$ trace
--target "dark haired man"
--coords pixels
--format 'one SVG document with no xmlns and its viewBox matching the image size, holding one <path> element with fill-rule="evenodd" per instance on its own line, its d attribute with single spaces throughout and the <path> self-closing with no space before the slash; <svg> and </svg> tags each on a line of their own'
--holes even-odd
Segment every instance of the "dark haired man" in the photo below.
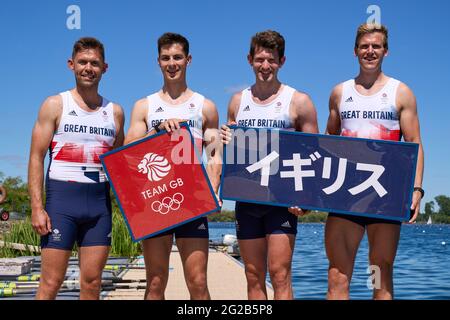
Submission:
<svg viewBox="0 0 450 320">
<path fill-rule="evenodd" d="M 214 103 L 198 93 L 191 90 L 187 85 L 186 76 L 187 68 L 193 58 L 189 53 L 189 44 L 187 39 L 180 34 L 170 33 L 165 33 L 158 40 L 158 61 L 163 77 L 164 83 L 162 89 L 136 102 L 132 113 L 130 126 L 125 140 L 126 144 L 153 134 L 163 129 L 170 133 L 180 128 L 180 121 L 188 121 L 198 150 L 201 154 L 203 146 L 208 147 L 210 143 L 219 142 L 218 133 L 218 114 Z M 209 241 L 208 222 L 206 217 L 202 217 L 142 241 L 147 275 L 147 289 L 144 298 L 154 300 L 165 299 L 165 291 L 169 275 L 169 261 L 174 235 L 182 261 L 186 283 L 190 294 L 190 298 L 196 300 L 211 299 L 207 285 L 207 266 Z M 208 161 L 206 169 L 213 188 L 216 194 L 220 183 L 220 156 L 219 152 L 207 153 Z M 205 135 L 211 138 L 204 139 Z"/>
<path fill-rule="evenodd" d="M 47 98 L 41 106 L 36 123 L 33 129 L 28 173 L 29 191 L 31 199 L 33 228 L 41 236 L 42 260 L 40 284 L 36 295 L 36 299 L 54 299 L 64 280 L 73 245 L 76 241 L 79 249 L 80 285 L 80 299 L 98 299 L 101 287 L 101 279 L 102 271 L 106 263 L 111 243 L 112 219 L 108 183 L 99 158 L 101 154 L 122 145 L 124 137 L 123 130 L 124 118 L 122 107 L 109 101 L 98 93 L 99 83 L 108 66 L 104 61 L 104 47 L 96 38 L 80 38 L 74 45 L 72 56 L 68 61 L 68 66 L 75 74 L 76 88 Z M 46 179 L 46 203 L 44 208 L 42 198 L 42 191 L 44 176 L 43 164 L 47 150 L 50 150 L 50 162 Z"/>
<path fill-rule="evenodd" d="M 249 123 L 254 127 L 260 127 L 271 128 L 266 124 L 275 123 L 278 129 L 317 133 L 318 129 L 316 110 L 309 96 L 290 87 L 280 82 L 278 78 L 279 69 L 284 65 L 286 58 L 284 54 L 285 40 L 278 32 L 270 30 L 258 33 L 252 37 L 248 61 L 255 75 L 255 84 L 232 97 L 228 107 L 228 125 L 234 124 L 245 126 Z M 297 229 L 297 215 L 305 214 L 302 209 L 236 202 L 236 226 L 241 256 L 244 262 L 247 281 L 248 299 L 267 299 L 267 294 L 265 282 L 268 269 L 274 292 L 274 299 L 293 299 L 291 272 L 292 257 Z M 230 129 L 225 124 L 222 128 L 222 139 L 224 143 L 228 143 L 230 136 Z"/>
</svg>

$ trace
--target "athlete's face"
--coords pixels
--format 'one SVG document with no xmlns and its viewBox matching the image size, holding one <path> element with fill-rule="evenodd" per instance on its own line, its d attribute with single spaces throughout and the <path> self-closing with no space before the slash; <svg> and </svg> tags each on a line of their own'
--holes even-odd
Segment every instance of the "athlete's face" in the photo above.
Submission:
<svg viewBox="0 0 450 320">
<path fill-rule="evenodd" d="M 368 71 L 381 69 L 382 62 L 384 57 L 387 56 L 388 52 L 384 47 L 383 41 L 385 36 L 380 32 L 372 32 L 374 33 L 365 34 L 360 38 L 358 46 L 355 50 L 355 54 L 358 58 L 359 63 L 362 69 Z"/>
<path fill-rule="evenodd" d="M 277 74 L 279 69 L 281 68 L 285 61 L 285 57 L 284 56 L 280 58 L 277 50 L 270 49 L 262 47 L 256 46 L 255 51 L 253 56 L 248 55 L 248 60 L 253 69 L 256 76 L 257 80 L 264 82 L 269 82 L 277 79 Z"/>
<path fill-rule="evenodd" d="M 76 81 L 78 86 L 88 87 L 97 86 L 101 79 L 102 74 L 106 72 L 108 65 L 104 62 L 100 53 L 97 49 L 88 49 L 77 52 L 73 59 L 69 59 L 68 64 L 69 68 L 74 71 Z"/>
<path fill-rule="evenodd" d="M 181 44 L 176 43 L 170 45 L 162 46 L 159 53 L 158 62 L 164 77 L 166 81 L 170 81 L 185 80 L 186 74 L 187 65 L 191 62 L 191 55 L 186 56 L 186 55 Z"/>
</svg>

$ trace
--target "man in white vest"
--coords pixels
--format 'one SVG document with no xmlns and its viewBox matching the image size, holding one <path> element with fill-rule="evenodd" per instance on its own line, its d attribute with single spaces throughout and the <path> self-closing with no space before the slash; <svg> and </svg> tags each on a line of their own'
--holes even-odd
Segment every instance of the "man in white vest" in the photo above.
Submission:
<svg viewBox="0 0 450 320">
<path fill-rule="evenodd" d="M 228 125 L 237 124 L 239 126 L 300 131 L 310 133 L 318 133 L 317 117 L 316 110 L 309 96 L 281 82 L 278 78 L 278 72 L 287 60 L 284 54 L 285 46 L 285 41 L 282 35 L 275 31 L 267 30 L 252 36 L 248 61 L 255 75 L 255 84 L 234 95 L 229 102 L 228 111 Z M 247 285 L 248 298 L 252 300 L 267 299 L 266 276 L 268 270 L 274 291 L 274 299 L 293 299 L 291 272 L 292 259 L 297 229 L 297 216 L 305 213 L 302 209 L 256 204 L 241 202 L 236 202 L 236 230 L 241 256 L 244 262 Z M 230 142 L 231 132 L 227 125 L 223 125 L 221 131 L 223 143 Z"/>
<path fill-rule="evenodd" d="M 72 56 L 68 62 L 68 67 L 74 72 L 76 83 L 75 88 L 47 98 L 41 106 L 36 123 L 33 129 L 29 163 L 28 180 L 32 211 L 32 226 L 41 237 L 42 259 L 40 284 L 36 295 L 36 299 L 54 299 L 64 280 L 70 255 L 75 242 L 77 243 L 80 272 L 80 299 L 98 299 L 101 287 L 101 275 L 106 262 L 111 244 L 112 218 L 109 184 L 99 158 L 104 153 L 122 145 L 124 137 L 123 131 L 124 117 L 122 109 L 119 105 L 109 101 L 98 93 L 99 83 L 108 66 L 105 61 L 103 45 L 96 38 L 80 38 L 74 45 Z M 46 178 L 46 202 L 43 206 L 44 159 L 48 149 L 50 152 L 50 162 Z"/>
<path fill-rule="evenodd" d="M 357 77 L 337 85 L 333 90 L 329 102 L 329 116 L 327 126 L 328 134 L 374 139 L 400 141 L 402 137 L 406 141 L 420 144 L 411 210 L 412 216 L 409 222 L 413 224 L 419 212 L 421 199 L 424 194 L 422 183 L 424 160 L 415 98 L 413 92 L 403 83 L 382 73 L 382 61 L 388 53 L 388 32 L 385 26 L 374 24 L 363 24 L 358 28 L 355 42 L 354 51 L 360 66 L 360 71 Z M 393 267 L 399 239 L 401 223 L 395 221 L 330 213 L 326 222 L 325 235 L 326 250 L 329 261 L 327 299 L 349 299 L 349 290 L 355 259 L 360 242 L 366 230 L 369 246 L 369 264 L 376 267 L 375 277 L 380 277 L 380 287 L 374 287 L 373 299 L 393 299 Z M 364 114 L 380 115 L 383 111 L 393 115 L 388 117 L 364 117 Z"/>
<path fill-rule="evenodd" d="M 218 114 L 214 103 L 200 94 L 191 90 L 187 85 L 186 76 L 187 68 L 193 58 L 189 53 L 189 42 L 183 35 L 172 33 L 165 33 L 158 40 L 158 62 L 163 76 L 164 84 L 160 90 L 136 102 L 132 114 L 130 127 L 125 140 L 126 144 L 154 134 L 164 129 L 171 133 L 180 128 L 180 122 L 187 121 L 192 132 L 196 147 L 201 155 L 204 146 L 209 150 L 208 146 L 212 143 L 219 143 L 218 128 Z M 198 300 L 210 299 L 207 283 L 207 267 L 209 244 L 208 220 L 205 216 L 192 221 L 142 241 L 147 277 L 147 289 L 145 293 L 145 299 L 157 300 L 165 299 L 165 291 L 169 275 L 169 260 L 174 237 L 182 260 L 185 278 L 191 299 Z M 206 154 L 208 161 L 206 168 L 207 173 L 214 191 L 217 195 L 219 186 L 221 169 L 219 152 L 212 151 Z"/>
</svg>

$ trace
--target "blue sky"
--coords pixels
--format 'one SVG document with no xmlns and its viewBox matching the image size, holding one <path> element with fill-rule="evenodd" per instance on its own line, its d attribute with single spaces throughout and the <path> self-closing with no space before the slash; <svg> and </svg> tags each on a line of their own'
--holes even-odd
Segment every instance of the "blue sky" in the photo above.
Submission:
<svg viewBox="0 0 450 320">
<path fill-rule="evenodd" d="M 160 89 L 162 76 L 156 63 L 156 40 L 163 33 L 169 31 L 181 33 L 189 39 L 193 61 L 188 72 L 188 82 L 191 88 L 200 92 L 215 102 L 218 108 L 221 123 L 225 123 L 227 105 L 232 93 L 252 83 L 254 76 L 246 60 L 250 38 L 255 32 L 270 29 L 278 30 L 286 39 L 286 63 L 280 73 L 280 80 L 310 95 L 317 109 L 320 132 L 324 132 L 328 113 L 328 97 L 333 86 L 358 74 L 357 59 L 352 55 L 355 29 L 371 15 L 366 12 L 369 5 L 378 5 L 381 10 L 381 22 L 389 27 L 390 35 L 390 54 L 385 60 L 383 69 L 385 73 L 403 81 L 413 90 L 417 98 L 425 153 L 425 173 L 424 177 L 425 201 L 429 201 L 439 194 L 449 195 L 450 120 L 450 53 L 448 13 L 450 9 L 448 1 L 328 1 L 256 1 L 214 0 L 186 1 L 83 1 L 45 0 L 39 1 L 7 0 L 0 3 L 0 61 L 1 65 L 0 88 L 0 170 L 7 175 L 26 177 L 31 131 L 40 105 L 46 97 L 73 88 L 74 82 L 73 75 L 65 65 L 73 44 L 80 36 L 97 36 L 105 45 L 109 70 L 104 76 L 99 90 L 103 95 L 122 105 L 125 111 L 127 130 L 134 101 Z M 81 10 L 81 30 L 69 30 L 66 25 L 68 5 L 77 4 Z"/>
</svg>

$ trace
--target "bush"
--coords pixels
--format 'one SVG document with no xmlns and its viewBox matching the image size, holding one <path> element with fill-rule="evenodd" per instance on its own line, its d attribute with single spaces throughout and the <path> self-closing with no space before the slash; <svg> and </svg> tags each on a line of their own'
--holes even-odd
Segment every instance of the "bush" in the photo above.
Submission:
<svg viewBox="0 0 450 320">
<path fill-rule="evenodd" d="M 113 208 L 112 225 L 112 242 L 110 255 L 117 256 L 134 257 L 140 255 L 142 251 L 139 243 L 134 243 L 131 238 L 122 216 L 118 210 L 119 209 Z M 16 243 L 28 245 L 39 246 L 40 244 L 40 236 L 32 229 L 31 220 L 28 216 L 25 220 L 13 223 L 10 231 L 4 234 L 2 240 L 7 243 Z M 0 250 L 0 257 L 34 256 L 40 254 L 39 252 L 23 251 L 2 247 Z M 75 255 L 77 250 L 76 245 L 75 245 L 73 254 Z"/>
<path fill-rule="evenodd" d="M 223 210 L 219 213 L 214 213 L 210 215 L 208 215 L 208 221 L 211 222 L 234 222 L 235 220 L 235 212 L 233 211 L 227 210 Z"/>
<path fill-rule="evenodd" d="M 140 243 L 134 243 L 131 238 L 124 220 L 123 217 L 118 208 L 113 208 L 112 225 L 112 243 L 111 248 L 110 255 L 116 256 L 135 257 L 142 253 Z"/>
<path fill-rule="evenodd" d="M 310 211 L 312 212 L 302 217 L 299 217 L 298 220 L 299 223 L 325 223 L 327 218 L 328 214 L 327 212 L 314 211 Z"/>
</svg>

